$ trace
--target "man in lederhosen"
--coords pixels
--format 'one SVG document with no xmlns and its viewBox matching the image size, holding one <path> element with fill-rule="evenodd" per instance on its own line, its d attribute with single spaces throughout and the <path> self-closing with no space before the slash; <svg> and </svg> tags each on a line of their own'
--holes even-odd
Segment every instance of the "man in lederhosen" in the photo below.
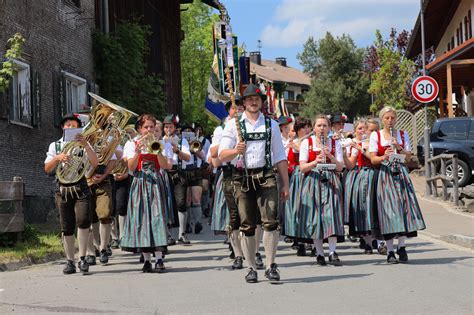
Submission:
<svg viewBox="0 0 474 315">
<path fill-rule="evenodd" d="M 270 118 L 264 116 L 261 111 L 264 96 L 260 95 L 260 91 L 255 85 L 251 84 L 245 90 L 242 97 L 245 110 L 238 122 L 244 142 L 239 142 L 235 119 L 230 120 L 225 127 L 219 150 L 219 159 L 224 162 L 228 162 L 241 155 L 244 161 L 244 167 L 236 169 L 234 176 L 234 192 L 241 221 L 240 230 L 243 234 L 242 241 L 242 247 L 249 269 L 245 279 L 249 283 L 258 282 L 258 276 L 256 270 L 255 254 L 256 250 L 255 232 L 258 216 L 256 212 L 260 212 L 264 234 L 263 240 L 266 258 L 266 267 L 265 276 L 271 281 L 279 281 L 280 277 L 275 258 L 280 233 L 278 211 L 279 198 L 275 174 L 273 170 L 274 165 L 282 179 L 282 185 L 279 197 L 284 200 L 288 199 L 289 193 L 288 170 L 286 157 L 278 124 Z"/>
<path fill-rule="evenodd" d="M 74 260 L 75 250 L 74 232 L 77 225 L 77 235 L 79 246 L 79 252 L 80 260 L 78 266 L 81 272 L 88 272 L 90 266 L 86 261 L 86 254 L 89 237 L 90 217 L 90 208 L 91 194 L 84 175 L 80 180 L 74 183 L 64 184 L 56 180 L 55 201 L 59 211 L 63 242 L 64 249 L 67 260 L 66 266 L 63 270 L 63 274 L 71 274 L 76 272 L 76 268 Z M 64 137 L 59 140 L 50 144 L 44 164 L 44 171 L 49 174 L 53 173 L 58 165 L 70 161 L 71 157 L 62 151 L 67 143 L 64 142 Z M 95 167 L 98 163 L 98 159 L 96 154 L 93 149 L 83 136 L 79 135 L 75 140 L 79 142 L 83 147 L 91 165 Z M 81 120 L 75 115 L 71 114 L 65 116 L 60 123 L 63 130 L 69 128 L 81 128 Z"/>
<path fill-rule="evenodd" d="M 178 122 L 176 115 L 167 115 L 163 121 L 164 131 L 164 140 L 171 143 L 173 154 L 173 167 L 168 173 L 173 185 L 173 195 L 175 199 L 175 203 L 178 214 L 179 228 L 178 243 L 185 244 L 189 244 L 185 231 L 188 213 L 187 212 L 186 203 L 187 181 L 184 173 L 186 162 L 190 160 L 190 156 L 189 145 L 186 139 L 180 138 L 176 135 L 176 125 Z"/>
</svg>

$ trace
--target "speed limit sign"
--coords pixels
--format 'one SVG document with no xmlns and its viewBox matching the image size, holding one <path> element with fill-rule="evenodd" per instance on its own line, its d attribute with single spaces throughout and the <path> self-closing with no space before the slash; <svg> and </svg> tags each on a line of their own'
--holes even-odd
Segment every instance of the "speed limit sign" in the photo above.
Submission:
<svg viewBox="0 0 474 315">
<path fill-rule="evenodd" d="M 416 100 L 422 103 L 428 103 L 433 101 L 437 97 L 439 90 L 438 84 L 435 79 L 429 76 L 420 76 L 414 80 L 411 88 L 412 94 Z"/>
</svg>

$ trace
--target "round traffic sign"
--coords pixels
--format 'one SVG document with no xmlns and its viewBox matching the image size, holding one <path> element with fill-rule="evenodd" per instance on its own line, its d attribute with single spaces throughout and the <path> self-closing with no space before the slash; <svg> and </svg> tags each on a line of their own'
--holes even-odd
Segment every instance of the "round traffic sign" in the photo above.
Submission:
<svg viewBox="0 0 474 315">
<path fill-rule="evenodd" d="M 439 87 L 435 79 L 429 76 L 420 76 L 413 81 L 411 89 L 413 95 L 415 99 L 422 103 L 428 103 L 433 101 L 438 95 Z"/>
</svg>

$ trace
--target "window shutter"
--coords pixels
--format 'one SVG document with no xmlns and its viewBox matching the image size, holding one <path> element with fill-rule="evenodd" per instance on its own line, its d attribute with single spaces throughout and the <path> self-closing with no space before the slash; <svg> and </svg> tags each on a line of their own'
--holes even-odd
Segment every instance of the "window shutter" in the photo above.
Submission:
<svg viewBox="0 0 474 315">
<path fill-rule="evenodd" d="M 64 115 L 65 117 L 66 111 L 66 86 L 65 77 L 63 73 L 59 70 L 53 72 L 53 95 L 54 117 L 54 123 L 55 127 L 60 127 L 61 120 Z"/>
<path fill-rule="evenodd" d="M 8 119 L 10 104 L 9 105 L 10 99 L 10 97 L 9 96 L 11 88 L 9 87 L 2 93 L 0 93 L 0 119 Z"/>
<path fill-rule="evenodd" d="M 34 71 L 30 69 L 31 73 L 31 82 L 30 87 L 31 85 L 32 111 L 32 126 L 34 127 L 38 127 L 40 126 L 41 118 L 41 77 L 39 71 Z"/>
</svg>

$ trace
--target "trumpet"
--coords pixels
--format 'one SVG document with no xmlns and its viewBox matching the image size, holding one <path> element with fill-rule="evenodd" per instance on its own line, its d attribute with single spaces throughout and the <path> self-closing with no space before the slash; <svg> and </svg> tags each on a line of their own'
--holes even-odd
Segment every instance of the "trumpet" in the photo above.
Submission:
<svg viewBox="0 0 474 315">
<path fill-rule="evenodd" d="M 300 145 L 302 141 L 316 134 L 315 133 L 313 130 L 312 132 L 311 132 L 300 138 L 297 138 L 293 139 L 293 143 L 299 145 Z"/>
<path fill-rule="evenodd" d="M 158 140 L 154 135 L 155 134 L 147 133 L 139 138 L 138 141 L 141 145 L 142 144 L 146 152 L 146 153 L 153 154 L 158 154 L 162 153 L 164 149 L 164 145 L 163 142 Z"/>
</svg>

